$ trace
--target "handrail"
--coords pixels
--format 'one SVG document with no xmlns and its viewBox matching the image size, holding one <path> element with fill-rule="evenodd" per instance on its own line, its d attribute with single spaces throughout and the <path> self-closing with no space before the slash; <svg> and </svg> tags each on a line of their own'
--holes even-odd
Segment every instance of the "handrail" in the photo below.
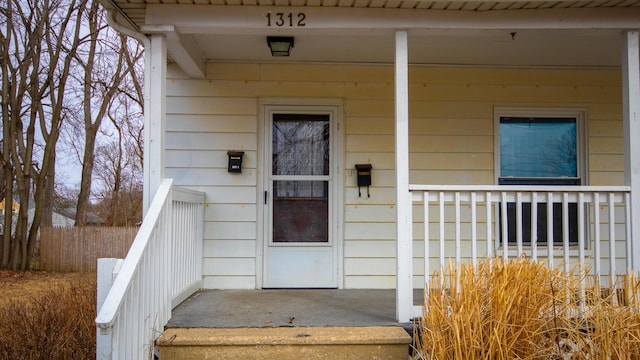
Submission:
<svg viewBox="0 0 640 360">
<path fill-rule="evenodd" d="M 148 246 L 150 236 L 160 217 L 163 205 L 171 193 L 173 179 L 165 179 L 159 187 L 147 214 L 133 243 L 111 288 L 96 318 L 96 325 L 100 328 L 108 328 L 113 326 L 115 316 L 120 310 L 125 294 L 131 286 L 131 281 L 134 275 L 137 270 L 144 251 Z"/>
<path fill-rule="evenodd" d="M 555 185 L 467 185 L 435 185 L 409 184 L 409 191 L 437 191 L 458 192 L 467 191 L 484 192 L 488 191 L 495 192 L 510 192 L 514 191 L 525 192 L 627 192 L 631 191 L 631 186 L 595 186 Z"/>
<path fill-rule="evenodd" d="M 204 193 L 182 188 L 173 187 L 172 179 L 165 179 L 161 183 L 128 254 L 117 270 L 112 271 L 113 267 L 105 266 L 98 275 L 99 279 L 109 280 L 110 273 L 117 274 L 115 281 L 105 281 L 99 284 L 99 294 L 108 292 L 99 310 L 95 321 L 97 330 L 96 355 L 97 359 L 139 359 L 152 356 L 153 342 L 170 318 L 171 309 L 199 289 L 202 281 L 202 256 Z M 99 301 L 103 299 L 101 294 Z"/>
</svg>

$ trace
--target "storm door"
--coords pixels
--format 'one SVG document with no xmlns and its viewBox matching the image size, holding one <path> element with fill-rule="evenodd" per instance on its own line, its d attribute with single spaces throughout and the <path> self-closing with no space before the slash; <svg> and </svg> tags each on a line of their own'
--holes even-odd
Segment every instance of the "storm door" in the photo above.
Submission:
<svg viewBox="0 0 640 360">
<path fill-rule="evenodd" d="M 331 112 L 321 112 L 311 111 L 294 113 L 273 109 L 267 112 L 267 117 L 265 146 L 268 150 L 265 159 L 266 180 L 264 197 L 265 211 L 265 250 L 263 287 L 272 288 L 328 288 L 337 287 L 337 276 L 335 242 L 333 238 L 334 218 L 331 210 L 334 200 L 334 175 L 331 171 L 332 167 L 333 121 Z"/>
</svg>

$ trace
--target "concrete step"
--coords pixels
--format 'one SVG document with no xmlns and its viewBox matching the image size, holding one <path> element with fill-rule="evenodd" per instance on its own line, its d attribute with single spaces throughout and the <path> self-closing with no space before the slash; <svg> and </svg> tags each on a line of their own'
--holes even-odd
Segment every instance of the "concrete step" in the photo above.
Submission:
<svg viewBox="0 0 640 360">
<path fill-rule="evenodd" d="M 157 341 L 160 360 L 231 359 L 369 359 L 408 359 L 411 337 L 401 326 L 372 326 L 370 327 L 289 327 L 267 328 L 171 328 L 166 330 Z"/>
</svg>

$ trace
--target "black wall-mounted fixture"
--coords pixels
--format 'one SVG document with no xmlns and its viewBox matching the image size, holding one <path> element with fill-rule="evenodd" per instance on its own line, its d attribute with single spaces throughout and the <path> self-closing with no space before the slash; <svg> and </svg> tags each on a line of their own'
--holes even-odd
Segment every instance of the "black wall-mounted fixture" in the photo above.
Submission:
<svg viewBox="0 0 640 360">
<path fill-rule="evenodd" d="M 294 46 L 294 37 L 272 36 L 267 36 L 267 42 L 269 47 L 271 51 L 272 56 L 276 57 L 277 56 L 289 56 L 291 50 Z"/>
<path fill-rule="evenodd" d="M 244 152 L 245 151 L 229 151 L 227 152 L 228 158 L 228 172 L 233 173 L 241 173 L 242 171 L 242 163 Z"/>
<path fill-rule="evenodd" d="M 367 189 L 367 197 L 371 197 L 370 196 L 369 188 L 371 184 L 371 174 L 372 164 L 356 164 L 355 166 L 357 174 L 357 178 L 358 192 L 360 198 L 361 194 L 360 188 L 365 185 Z"/>
</svg>

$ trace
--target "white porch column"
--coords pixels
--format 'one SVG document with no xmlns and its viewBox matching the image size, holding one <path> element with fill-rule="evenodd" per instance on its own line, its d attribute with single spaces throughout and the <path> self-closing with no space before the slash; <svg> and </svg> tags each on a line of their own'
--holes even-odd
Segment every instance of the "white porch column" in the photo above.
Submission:
<svg viewBox="0 0 640 360">
<path fill-rule="evenodd" d="M 639 37 L 639 31 L 629 31 L 624 34 L 622 64 L 623 86 L 624 145 L 625 167 L 625 185 L 631 187 L 631 255 L 631 268 L 640 272 L 640 82 Z"/>
<path fill-rule="evenodd" d="M 167 46 L 166 37 L 161 34 L 151 34 L 150 39 L 150 45 L 145 49 L 144 116 L 144 168 L 143 215 L 147 213 L 152 200 L 164 177 L 164 135 L 166 112 L 166 82 L 167 60 Z"/>
<path fill-rule="evenodd" d="M 409 143 L 408 120 L 409 116 L 408 107 L 408 44 L 406 31 L 396 31 L 395 42 L 396 47 L 395 68 L 395 134 L 396 186 L 397 196 L 396 203 L 397 225 L 397 238 L 396 277 L 397 281 L 396 290 L 396 317 L 398 322 L 408 322 L 413 316 L 413 304 L 412 265 L 413 261 L 412 252 L 412 232 L 411 195 L 408 188 L 409 184 Z"/>
</svg>

